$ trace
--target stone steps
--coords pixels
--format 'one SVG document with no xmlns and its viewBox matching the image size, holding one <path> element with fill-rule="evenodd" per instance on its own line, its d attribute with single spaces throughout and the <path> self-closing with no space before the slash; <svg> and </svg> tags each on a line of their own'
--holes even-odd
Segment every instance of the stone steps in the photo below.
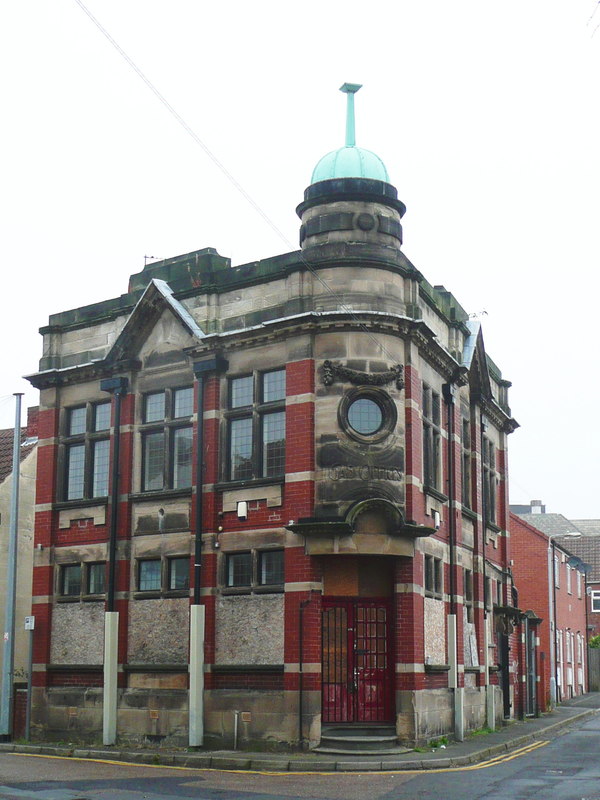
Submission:
<svg viewBox="0 0 600 800">
<path fill-rule="evenodd" d="M 330 726 L 323 728 L 319 746 L 314 748 L 314 752 L 329 754 L 346 755 L 373 755 L 396 754 L 410 752 L 407 748 L 399 746 L 394 726 L 389 725 L 364 725 Z"/>
</svg>

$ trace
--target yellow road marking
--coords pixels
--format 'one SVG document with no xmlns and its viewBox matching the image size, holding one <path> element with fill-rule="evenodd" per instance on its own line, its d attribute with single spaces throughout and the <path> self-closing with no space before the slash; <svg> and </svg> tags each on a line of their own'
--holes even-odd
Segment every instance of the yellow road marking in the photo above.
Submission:
<svg viewBox="0 0 600 800">
<path fill-rule="evenodd" d="M 327 776 L 345 774 L 361 774 L 361 771 L 348 771 L 342 770 L 334 772 L 312 771 L 288 771 L 282 772 L 245 769 L 238 769 L 150 764 L 104 759 L 11 752 L 6 755 L 47 759 L 97 763 L 112 765 L 155 769 L 212 772 L 224 772 L 236 774 L 252 774 L 266 776 L 297 776 L 308 775 Z M 517 749 L 476 764 L 464 766 L 411 770 L 385 770 L 363 771 L 373 775 L 423 775 L 429 772 L 438 773 L 470 771 L 489 768 L 525 755 L 547 745 L 550 741 L 544 740 Z"/>
</svg>

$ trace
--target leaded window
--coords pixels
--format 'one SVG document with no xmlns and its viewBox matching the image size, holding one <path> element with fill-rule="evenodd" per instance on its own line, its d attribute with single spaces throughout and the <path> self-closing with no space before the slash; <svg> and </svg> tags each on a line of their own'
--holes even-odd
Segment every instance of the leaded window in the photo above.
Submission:
<svg viewBox="0 0 600 800">
<path fill-rule="evenodd" d="M 440 395 L 424 384 L 422 398 L 423 449 L 423 479 L 425 486 L 438 490 L 441 488 L 441 418 Z"/>
<path fill-rule="evenodd" d="M 109 435 L 111 414 L 111 405 L 110 401 L 95 403 L 89 403 L 66 410 L 62 442 L 64 449 L 64 480 L 62 496 L 66 500 L 76 500 L 106 497 L 109 491 L 110 445 Z"/>
<path fill-rule="evenodd" d="M 285 472 L 285 369 L 262 372 L 229 379 L 228 425 L 228 450 L 227 479 L 232 480 L 244 480 L 282 476 Z"/>
<path fill-rule="evenodd" d="M 142 426 L 142 491 L 159 491 L 167 489 L 182 489 L 192 487 L 192 463 L 193 431 L 191 420 L 193 409 L 193 388 L 189 386 L 149 393 L 143 397 Z"/>
</svg>

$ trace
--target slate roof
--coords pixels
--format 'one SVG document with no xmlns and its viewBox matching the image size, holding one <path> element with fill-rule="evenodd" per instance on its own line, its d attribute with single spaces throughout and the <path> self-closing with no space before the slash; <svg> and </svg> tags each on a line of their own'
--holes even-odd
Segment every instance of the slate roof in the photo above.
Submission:
<svg viewBox="0 0 600 800">
<path fill-rule="evenodd" d="M 516 515 L 529 524 L 548 535 L 558 535 L 580 530 L 574 521 L 570 520 L 561 514 L 555 513 L 534 514 L 530 513 Z M 573 539 L 569 539 L 569 549 L 571 549 L 571 542 L 577 540 Z"/>
<path fill-rule="evenodd" d="M 14 427 L 7 429 L 0 429 L 0 484 L 12 473 L 13 447 Z M 20 460 L 23 461 L 26 456 L 33 450 L 37 442 L 37 439 L 31 438 L 27 439 L 27 428 L 22 426 L 20 439 L 21 443 L 20 454 Z M 22 443 L 27 442 L 27 444 Z"/>
<path fill-rule="evenodd" d="M 529 513 L 516 515 L 545 534 L 555 536 L 554 541 L 562 546 L 570 553 L 579 558 L 591 567 L 586 577 L 588 582 L 600 581 L 600 520 L 570 520 L 561 514 L 553 513 L 533 514 Z M 583 535 L 578 538 L 559 535 L 577 531 Z"/>
</svg>

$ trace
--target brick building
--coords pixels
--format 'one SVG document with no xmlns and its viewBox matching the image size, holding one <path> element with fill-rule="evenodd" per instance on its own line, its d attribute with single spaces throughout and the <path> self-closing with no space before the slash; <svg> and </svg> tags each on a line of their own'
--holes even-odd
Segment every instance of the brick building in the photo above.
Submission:
<svg viewBox="0 0 600 800">
<path fill-rule="evenodd" d="M 31 382 L 41 389 L 40 435 L 33 604 L 37 622 L 34 726 L 43 735 L 139 739 L 225 746 L 341 746 L 333 727 L 347 726 L 338 736 L 387 724 L 390 744 L 422 741 L 441 734 L 457 735 L 513 714 L 516 671 L 507 647 L 516 615 L 508 561 L 507 436 L 515 427 L 506 398 L 509 384 L 485 352 L 481 330 L 443 286 L 432 287 L 401 250 L 403 206 L 380 158 L 354 144 L 353 101 L 357 86 L 346 84 L 348 119 L 346 146 L 323 157 L 299 205 L 301 250 L 235 267 L 210 248 L 151 264 L 130 278 L 126 295 L 52 316 L 44 334 L 44 355 Z"/>
<path fill-rule="evenodd" d="M 532 684 L 527 683 L 527 691 L 533 693 L 533 685 L 537 684 L 536 696 L 539 709 L 544 711 L 552 703 L 584 693 L 587 687 L 586 606 L 586 590 L 585 573 L 580 560 L 574 557 L 556 535 L 546 533 L 512 512 L 510 518 L 511 553 L 513 561 L 513 574 L 521 608 L 526 609 L 526 626 L 539 641 L 536 653 L 531 646 L 529 670 L 525 670 Z M 569 546 L 577 540 L 568 536 Z"/>
<path fill-rule="evenodd" d="M 511 505 L 511 510 L 523 520 L 531 524 L 550 536 L 553 536 L 555 541 L 568 549 L 574 556 L 580 560 L 585 568 L 588 619 L 587 624 L 587 638 L 600 633 L 600 519 L 570 519 L 559 513 L 546 513 L 546 506 L 535 500 L 526 505 Z"/>
</svg>

